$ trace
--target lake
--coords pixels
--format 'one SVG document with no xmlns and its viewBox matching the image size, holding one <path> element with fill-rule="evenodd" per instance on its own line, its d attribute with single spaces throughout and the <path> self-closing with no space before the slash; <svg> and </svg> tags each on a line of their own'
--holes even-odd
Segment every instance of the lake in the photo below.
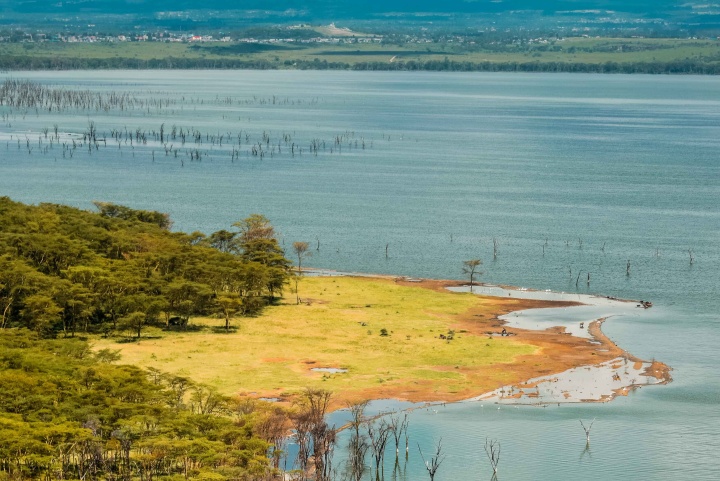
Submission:
<svg viewBox="0 0 720 481">
<path fill-rule="evenodd" d="M 257 212 L 269 217 L 280 233 L 283 244 L 306 240 L 313 248 L 312 266 L 348 271 L 440 278 L 463 278 L 462 261 L 483 258 L 481 281 L 544 290 L 589 293 L 653 301 L 653 308 L 641 316 L 613 316 L 602 329 L 622 347 L 643 359 L 657 359 L 674 367 L 673 384 L 644 388 L 609 403 L 514 408 L 465 402 L 410 414 L 411 460 L 396 478 L 414 480 L 427 476 L 415 443 L 427 454 L 440 438 L 447 454 L 436 481 L 492 477 L 483 449 L 486 437 L 501 442 L 500 480 L 653 479 L 714 479 L 719 471 L 720 379 L 717 366 L 720 329 L 720 81 L 717 77 L 554 74 L 272 71 L 16 72 L 3 78 L 30 79 L 60 88 L 81 89 L 99 95 L 110 90 L 127 93 L 134 101 L 104 109 L 0 108 L 0 194 L 28 203 L 55 202 L 91 209 L 94 199 L 170 213 L 176 230 L 214 232 Z M 580 419 L 596 419 L 588 451 Z M 92 121 L 101 144 L 83 144 L 82 136 Z M 177 134 L 167 141 L 173 127 L 188 134 L 184 145 Z"/>
</svg>

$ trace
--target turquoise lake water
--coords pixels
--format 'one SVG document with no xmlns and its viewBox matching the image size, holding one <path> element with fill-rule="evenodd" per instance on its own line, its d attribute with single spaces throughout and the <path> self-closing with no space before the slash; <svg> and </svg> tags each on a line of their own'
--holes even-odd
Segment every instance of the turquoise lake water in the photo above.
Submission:
<svg viewBox="0 0 720 481">
<path fill-rule="evenodd" d="M 488 479 L 492 476 L 482 447 L 487 437 L 501 442 L 500 480 L 646 479 L 650 480 L 715 479 L 720 469 L 720 373 L 720 78 L 702 77 L 507 74 L 211 71 L 131 72 L 15 72 L 11 76 L 69 88 L 131 92 L 135 97 L 167 99 L 166 105 L 103 111 L 53 111 L 0 107 L 0 194 L 28 203 L 55 202 L 91 209 L 93 199 L 171 213 L 177 230 L 213 232 L 256 212 L 269 217 L 288 245 L 297 240 L 321 245 L 308 263 L 319 268 L 440 278 L 462 278 L 462 260 L 483 258 L 481 281 L 533 288 L 651 300 L 655 305 L 646 315 L 611 318 L 602 329 L 622 347 L 643 359 L 657 359 L 673 366 L 673 384 L 645 388 L 607 404 L 511 408 L 466 403 L 410 414 L 411 459 L 400 479 L 426 478 L 415 442 L 427 453 L 440 437 L 448 455 L 435 480 Z M 159 141 L 119 145 L 110 138 L 111 129 L 158 131 L 162 124 L 202 132 L 203 144 L 175 142 L 168 156 Z M 43 140 L 43 129 L 58 124 L 64 142 L 77 141 L 91 120 L 108 142 L 97 150 L 77 149 L 71 159 L 58 144 Z M 596 419 L 589 452 L 578 419 Z M 262 159 L 250 152 L 258 142 L 267 150 Z M 191 147 L 202 153 L 201 161 L 188 158 Z M 322 146 L 317 156 L 309 149 L 314 138 Z M 240 147 L 227 141 L 241 133 Z M 493 238 L 499 243 L 498 256 L 493 259 Z M 226 141 L 212 145 L 212 135 Z"/>
</svg>

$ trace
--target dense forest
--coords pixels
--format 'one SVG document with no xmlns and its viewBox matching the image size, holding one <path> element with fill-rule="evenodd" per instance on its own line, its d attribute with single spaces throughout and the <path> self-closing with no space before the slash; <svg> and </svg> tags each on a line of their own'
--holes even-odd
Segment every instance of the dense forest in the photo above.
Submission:
<svg viewBox="0 0 720 481">
<path fill-rule="evenodd" d="M 288 261 L 278 243 L 272 226 L 264 216 L 254 215 L 235 224 L 236 231 L 222 230 L 206 236 L 198 232 L 190 234 L 170 232 L 170 218 L 162 213 L 132 209 L 114 204 L 97 202 L 98 214 L 64 206 L 47 204 L 28 206 L 0 197 L 0 328 L 26 327 L 45 337 L 72 336 L 79 332 L 109 333 L 120 330 L 132 332 L 139 337 L 144 326 L 154 323 L 169 329 L 183 329 L 193 315 L 217 316 L 225 320 L 226 329 L 234 316 L 255 314 L 280 296 L 290 274 Z"/>
<path fill-rule="evenodd" d="M 376 479 L 384 479 L 382 464 L 390 438 L 394 439 L 397 469 L 401 439 L 404 435 L 408 460 L 407 416 L 393 415 L 388 419 L 364 416 L 367 400 L 349 406 L 351 415 L 348 460 L 334 468 L 333 454 L 339 430 L 325 422 L 332 395 L 328 390 L 307 389 L 295 396 L 292 406 L 281 406 L 265 400 L 225 396 L 186 377 L 119 363 L 119 350 L 93 349 L 88 339 L 116 331 L 139 337 L 144 326 L 151 323 L 165 329 L 186 329 L 191 315 L 217 315 L 229 330 L 232 316 L 253 314 L 277 300 L 290 275 L 289 264 L 277 242 L 273 228 L 265 217 L 256 214 L 234 224 L 235 231 L 222 230 L 209 235 L 173 233 L 168 215 L 97 201 L 98 214 L 56 204 L 24 205 L 4 197 L 0 199 L 0 438 L 0 481 L 43 480 L 150 480 L 257 481 L 281 479 L 328 481 L 339 478 L 339 467 L 345 472 L 343 479 L 359 481 L 370 468 L 365 456 L 372 458 Z M 288 456 L 286 447 L 292 438 L 297 450 Z"/>
<path fill-rule="evenodd" d="M 268 454 L 271 446 L 267 428 L 263 429 L 275 415 L 272 409 L 260 403 L 234 401 L 193 383 L 189 379 L 109 363 L 116 358 L 115 352 L 103 351 L 93 353 L 86 341 L 78 339 L 41 339 L 36 333 L 23 329 L 4 329 L 0 337 L 0 480 L 51 479 L 119 480 L 186 479 L 266 479 L 275 472 Z"/>
<path fill-rule="evenodd" d="M 291 271 L 268 220 L 257 214 L 235 224 L 236 230 L 222 230 L 209 235 L 170 232 L 171 222 L 167 214 L 96 201 L 98 214 L 52 203 L 29 206 L 0 197 L 0 480 L 100 479 L 149 481 L 153 479 L 252 480 L 278 479 L 280 458 L 291 429 L 311 440 L 314 433 L 332 433 L 323 420 L 330 392 L 307 391 L 290 410 L 266 402 L 224 396 L 185 377 L 118 363 L 119 352 L 111 349 L 93 350 L 85 334 L 108 335 L 114 331 L 140 337 L 144 325 L 155 324 L 164 329 L 186 329 L 191 315 L 214 315 L 224 320 L 226 330 L 234 316 L 255 314 L 279 297 Z M 310 450 L 299 474 L 304 479 Z"/>
</svg>

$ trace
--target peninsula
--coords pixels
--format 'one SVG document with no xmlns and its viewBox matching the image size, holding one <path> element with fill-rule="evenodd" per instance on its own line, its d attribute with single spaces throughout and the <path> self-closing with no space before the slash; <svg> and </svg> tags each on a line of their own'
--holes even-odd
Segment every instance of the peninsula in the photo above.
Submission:
<svg viewBox="0 0 720 481">
<path fill-rule="evenodd" d="M 451 402 L 474 398 L 508 386 L 520 386 L 509 399 L 520 399 L 520 391 L 529 389 L 528 380 L 557 374 L 583 366 L 615 365 L 617 371 L 629 363 L 635 373 L 623 380 L 601 367 L 597 374 L 617 383 L 597 398 L 583 399 L 567 387 L 561 402 L 604 401 L 640 385 L 669 382 L 669 368 L 660 362 L 646 363 L 623 351 L 600 331 L 601 320 L 589 324 L 590 338 L 572 336 L 560 327 L 543 330 L 510 328 L 499 318 L 510 313 L 529 309 L 577 306 L 575 302 L 485 296 L 447 291 L 447 287 L 462 286 L 464 282 L 400 278 L 331 275 L 303 277 L 299 284 L 300 305 L 293 294 L 288 294 L 279 305 L 266 308 L 261 315 L 236 321 L 236 330 L 228 334 L 211 331 L 218 319 L 196 318 L 192 323 L 203 332 L 149 333 L 137 342 L 118 344 L 116 339 L 96 339 L 95 349 L 119 349 L 123 362 L 184 376 L 212 386 L 223 394 L 290 402 L 306 388 L 333 391 L 335 408 L 363 399 L 395 399 L 416 402 Z M 538 403 L 549 402 L 530 392 L 523 402 Z"/>
</svg>

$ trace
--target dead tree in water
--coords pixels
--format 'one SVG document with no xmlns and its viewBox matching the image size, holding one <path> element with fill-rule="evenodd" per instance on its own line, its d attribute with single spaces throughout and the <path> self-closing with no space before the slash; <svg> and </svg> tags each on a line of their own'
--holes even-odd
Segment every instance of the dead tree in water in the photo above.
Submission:
<svg viewBox="0 0 720 481">
<path fill-rule="evenodd" d="M 435 455 L 426 460 L 425 459 L 418 443 L 418 447 L 420 454 L 430 478 L 430 481 L 434 481 L 435 474 L 444 460 L 445 456 L 442 452 L 441 441 L 443 440 L 439 440 L 437 444 L 436 451 Z"/>
<path fill-rule="evenodd" d="M 493 238 L 493 258 L 495 259 L 497 256 L 499 246 L 499 242 L 497 238 Z"/>
<path fill-rule="evenodd" d="M 694 251 L 691 249 L 688 250 L 689 256 L 689 261 L 690 265 L 693 265 L 694 263 L 695 258 L 694 257 Z"/>
<path fill-rule="evenodd" d="M 256 429 L 259 436 L 271 445 L 269 453 L 274 468 L 279 469 L 281 457 L 285 451 L 285 447 L 287 443 L 287 412 L 277 407 L 273 412 L 269 414 L 256 424 Z"/>
<path fill-rule="evenodd" d="M 380 481 L 384 479 L 383 468 L 384 462 L 385 450 L 391 431 L 391 426 L 385 421 L 381 419 L 376 427 L 375 422 L 369 422 L 367 425 L 367 431 L 370 442 L 370 447 L 375 464 L 375 477 L 376 481 Z"/>
<path fill-rule="evenodd" d="M 589 444 L 590 442 L 590 433 L 593 425 L 595 421 L 595 417 L 588 427 L 586 427 L 583 422 L 584 421 L 580 420 L 580 423 L 582 427 L 586 434 L 586 443 Z"/>
<path fill-rule="evenodd" d="M 364 412 L 368 404 L 367 400 L 348 405 L 351 416 L 350 425 L 351 432 L 348 447 L 349 457 L 350 479 L 353 481 L 360 481 L 365 471 L 365 458 L 369 445 L 365 436 L 360 431 L 360 427 L 365 421 Z"/>
<path fill-rule="evenodd" d="M 493 470 L 493 478 L 495 478 L 497 474 L 498 467 L 500 456 L 500 443 L 496 440 L 488 440 L 487 437 L 484 448 L 489 461 L 491 466 Z"/>
<path fill-rule="evenodd" d="M 332 470 L 331 462 L 333 449 L 336 442 L 336 430 L 328 426 L 325 421 L 325 417 L 331 396 L 331 391 L 307 389 L 303 394 L 298 410 L 292 417 L 296 440 L 298 445 L 298 459 L 299 467 L 302 473 L 303 479 L 307 479 L 309 464 L 311 457 L 313 461 L 316 481 L 330 481 Z"/>
<path fill-rule="evenodd" d="M 399 444 L 404 432 L 406 432 L 409 425 L 408 416 L 406 412 L 401 422 L 399 415 L 391 415 L 390 422 L 391 432 L 393 436 L 395 442 L 396 452 L 396 464 L 399 457 Z"/>
</svg>

